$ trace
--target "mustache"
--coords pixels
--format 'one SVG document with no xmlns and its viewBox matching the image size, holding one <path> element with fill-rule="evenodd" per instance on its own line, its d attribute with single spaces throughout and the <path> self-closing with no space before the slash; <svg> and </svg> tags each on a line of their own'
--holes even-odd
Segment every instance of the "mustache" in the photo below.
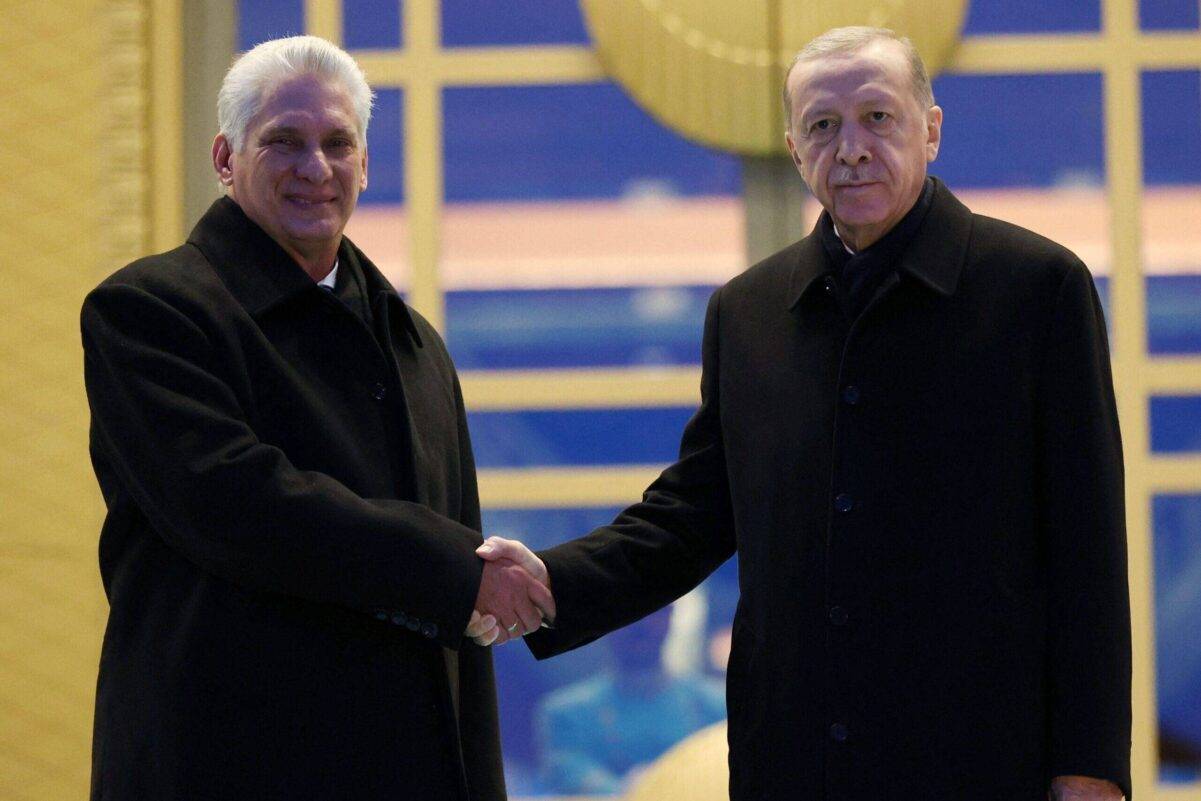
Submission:
<svg viewBox="0 0 1201 801">
<path fill-rule="evenodd" d="M 847 168 L 840 168 L 831 171 L 827 179 L 828 183 L 838 186 L 871 183 L 879 181 L 877 177 L 866 172 Z"/>
</svg>

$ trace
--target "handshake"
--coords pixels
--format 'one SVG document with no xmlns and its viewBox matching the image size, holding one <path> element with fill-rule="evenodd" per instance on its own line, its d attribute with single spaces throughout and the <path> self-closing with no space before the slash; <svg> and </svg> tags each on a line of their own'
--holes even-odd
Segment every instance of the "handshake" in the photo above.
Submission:
<svg viewBox="0 0 1201 801">
<path fill-rule="evenodd" d="M 548 572 L 544 563 L 521 542 L 491 536 L 475 551 L 485 562 L 479 591 L 465 635 L 481 646 L 498 645 L 533 632 L 553 621 L 556 613 Z"/>
</svg>

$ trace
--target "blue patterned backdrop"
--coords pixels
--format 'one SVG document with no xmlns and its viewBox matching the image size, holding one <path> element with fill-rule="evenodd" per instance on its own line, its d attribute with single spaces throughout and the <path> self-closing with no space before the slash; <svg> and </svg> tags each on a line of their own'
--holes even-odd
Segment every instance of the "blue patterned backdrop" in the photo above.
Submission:
<svg viewBox="0 0 1201 801">
<path fill-rule="evenodd" d="M 443 91 L 446 202 L 451 203 L 618 199 L 647 183 L 678 197 L 739 196 L 742 188 L 738 159 L 690 144 L 659 126 L 610 82 L 569 86 L 463 87 Z M 640 665 L 622 661 L 609 639 L 538 666 L 520 646 L 497 649 L 503 736 L 511 793 L 612 792 L 620 787 L 623 773 L 667 741 L 720 715 L 721 648 L 736 600 L 736 565 L 722 567 L 680 617 L 703 611 L 691 645 L 700 651 L 692 668 L 646 696 Z M 451 291 L 447 298 L 447 339 L 459 369 L 696 364 L 705 302 L 713 287 L 681 277 L 678 286 L 651 290 L 637 287 Z M 1100 186 L 1105 182 L 1101 75 L 1083 74 L 943 76 L 934 83 L 937 98 L 948 114 L 936 173 L 954 188 Z M 1201 495 L 1170 495 L 1153 500 L 1158 685 L 1165 780 L 1201 778 L 1201 652 L 1194 640 L 1201 615 Z M 469 417 L 480 467 L 640 464 L 672 460 L 689 408 L 481 413 Z M 1145 181 L 1150 186 L 1201 187 L 1201 75 L 1196 71 L 1145 72 L 1142 80 Z M 576 3 L 563 0 L 441 0 L 444 47 L 587 43 L 588 36 Z M 1148 348 L 1155 354 L 1201 353 L 1201 251 L 1184 273 L 1147 278 Z M 1098 0 L 977 0 L 970 5 L 966 34 L 1097 31 L 1101 22 Z M 402 140 L 403 98 L 399 90 L 380 90 L 371 133 L 371 189 L 362 197 L 365 204 L 403 203 Z M 485 511 L 486 531 L 523 538 L 536 547 L 563 541 L 610 520 L 617 508 Z M 399 3 L 394 0 L 344 0 L 345 44 L 351 48 L 396 48 L 404 41 Z M 1151 403 L 1152 445 L 1158 453 L 1201 452 L 1201 398 L 1163 396 Z M 303 30 L 303 0 L 240 0 L 239 46 Z M 1196 0 L 1142 0 L 1138 12 L 1144 30 L 1197 29 Z M 664 636 L 662 625 L 650 620 L 620 648 L 630 654 Z M 646 292 L 673 293 L 670 303 L 646 304 Z"/>
</svg>

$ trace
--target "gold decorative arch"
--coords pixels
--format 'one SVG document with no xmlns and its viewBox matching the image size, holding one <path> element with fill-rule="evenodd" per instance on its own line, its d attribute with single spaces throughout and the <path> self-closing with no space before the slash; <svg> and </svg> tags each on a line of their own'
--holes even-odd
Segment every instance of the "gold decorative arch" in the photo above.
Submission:
<svg viewBox="0 0 1201 801">
<path fill-rule="evenodd" d="M 602 67 L 645 109 L 664 124 L 699 144 L 746 155 L 785 154 L 783 139 L 784 119 L 779 99 L 783 74 L 795 53 L 812 38 L 831 28 L 852 25 L 888 27 L 911 38 L 933 74 L 948 63 L 966 16 L 967 0 L 668 0 L 580 0 Z"/>
</svg>

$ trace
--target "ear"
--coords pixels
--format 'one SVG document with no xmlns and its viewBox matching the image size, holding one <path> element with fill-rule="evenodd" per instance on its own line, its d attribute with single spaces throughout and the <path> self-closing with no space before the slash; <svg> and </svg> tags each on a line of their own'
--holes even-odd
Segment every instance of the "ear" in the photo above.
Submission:
<svg viewBox="0 0 1201 801">
<path fill-rule="evenodd" d="M 791 130 L 785 130 L 785 139 L 788 151 L 796 168 L 803 178 L 802 162 L 795 142 L 792 135 Z"/>
<path fill-rule="evenodd" d="M 359 190 L 361 191 L 365 191 L 368 185 L 368 152 L 366 147 L 364 147 L 362 155 L 362 171 Z"/>
<path fill-rule="evenodd" d="M 212 147 L 212 162 L 221 184 L 225 187 L 232 187 L 233 181 L 232 149 L 229 141 L 224 134 L 219 134 L 215 137 Z"/>
<path fill-rule="evenodd" d="M 926 113 L 927 136 L 926 145 L 926 152 L 927 162 L 933 162 L 937 157 L 941 140 L 941 127 L 943 119 L 943 110 L 937 105 L 931 107 Z"/>
</svg>

